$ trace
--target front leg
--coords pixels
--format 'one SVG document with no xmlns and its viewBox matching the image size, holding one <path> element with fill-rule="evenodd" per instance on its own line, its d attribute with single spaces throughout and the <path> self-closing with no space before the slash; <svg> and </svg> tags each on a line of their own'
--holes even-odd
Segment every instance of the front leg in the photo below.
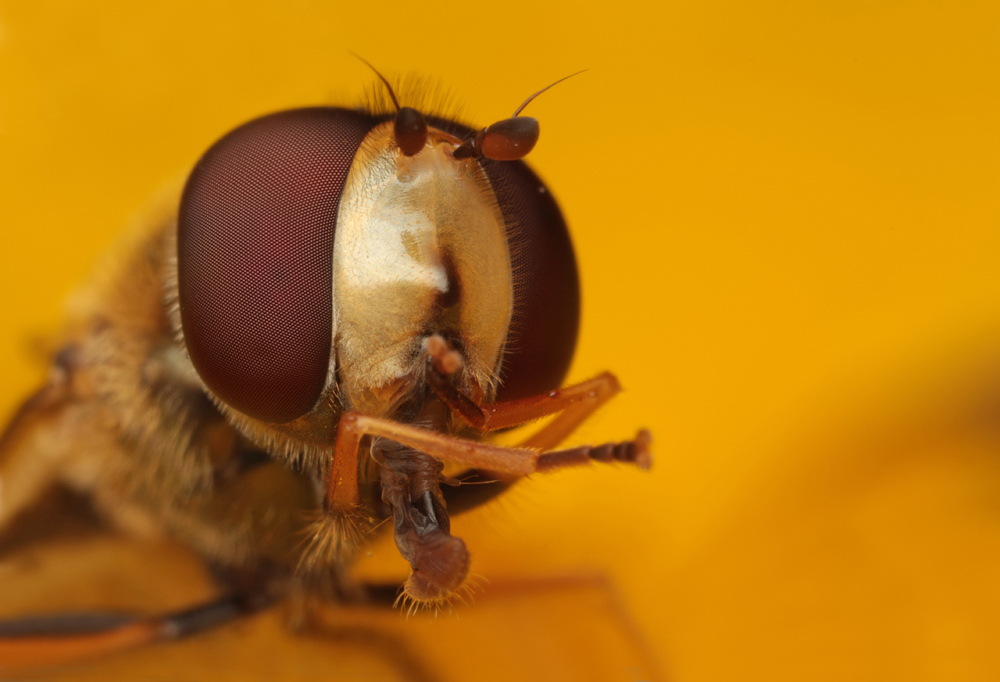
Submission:
<svg viewBox="0 0 1000 682">
<path fill-rule="evenodd" d="M 372 454 L 379 461 L 383 502 L 392 510 L 396 546 L 411 565 L 411 574 L 404 588 L 404 595 L 416 602 L 437 604 L 449 600 L 463 584 L 468 573 L 469 555 L 463 541 L 450 535 L 450 524 L 445 498 L 440 489 L 442 462 L 455 463 L 500 477 L 498 484 L 491 484 L 485 499 L 480 489 L 470 495 L 480 502 L 502 491 L 512 480 L 535 472 L 594 461 L 623 461 L 647 468 L 651 462 L 648 432 L 642 431 L 634 441 L 543 452 L 532 448 L 499 446 L 457 437 L 387 419 L 347 412 L 341 418 L 325 500 L 325 515 L 315 530 L 314 546 L 334 545 L 334 558 L 348 556 L 352 545 L 360 542 L 361 497 L 358 485 L 358 458 L 364 436 L 373 437 Z M 570 391 L 570 406 L 585 402 L 591 388 Z M 469 503 L 457 502 L 460 507 L 469 508 Z M 561 423 L 555 427 L 561 431 L 566 425 Z M 462 498 L 453 492 L 452 499 Z M 578 421 L 578 413 L 570 417 Z"/>
</svg>

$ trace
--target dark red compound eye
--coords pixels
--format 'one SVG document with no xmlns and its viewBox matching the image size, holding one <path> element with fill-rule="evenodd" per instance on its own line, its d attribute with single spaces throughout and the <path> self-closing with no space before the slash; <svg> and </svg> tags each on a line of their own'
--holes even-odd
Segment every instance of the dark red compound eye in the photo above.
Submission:
<svg viewBox="0 0 1000 682">
<path fill-rule="evenodd" d="M 580 308 L 579 279 L 572 245 L 562 213 L 546 186 L 524 162 L 481 159 L 481 163 L 492 184 L 508 230 L 508 242 L 511 254 L 514 286 L 514 307 L 507 344 L 500 370 L 501 383 L 496 401 L 513 400 L 542 393 L 559 387 L 567 374 L 575 349 L 579 326 Z"/>
<path fill-rule="evenodd" d="M 178 269 L 180 310 L 185 342 L 193 364 L 209 389 L 229 406 L 251 417 L 273 423 L 288 422 L 308 412 L 318 401 L 328 376 L 332 337 L 332 257 L 337 214 L 345 180 L 361 141 L 380 120 L 357 111 L 333 108 L 312 108 L 282 112 L 251 121 L 223 137 L 202 157 L 189 178 L 181 201 L 178 231 Z"/>
</svg>

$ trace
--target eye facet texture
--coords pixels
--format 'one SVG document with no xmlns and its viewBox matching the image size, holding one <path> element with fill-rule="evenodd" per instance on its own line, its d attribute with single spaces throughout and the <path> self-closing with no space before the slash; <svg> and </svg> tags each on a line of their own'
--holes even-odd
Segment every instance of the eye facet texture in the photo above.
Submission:
<svg viewBox="0 0 1000 682">
<path fill-rule="evenodd" d="M 337 214 L 344 183 L 359 145 L 379 120 L 356 111 L 334 108 L 310 108 L 282 112 L 251 121 L 223 137 L 202 157 L 189 178 L 181 202 L 178 232 L 178 268 L 180 311 L 186 345 L 195 368 L 211 391 L 228 405 L 250 417 L 273 423 L 288 422 L 308 412 L 316 403 L 325 384 L 330 361 L 332 334 L 332 254 Z"/>
<path fill-rule="evenodd" d="M 482 164 L 493 186 L 507 226 L 514 280 L 514 307 L 507 344 L 500 372 L 502 383 L 497 395 L 497 401 L 512 400 L 545 392 L 560 386 L 568 371 L 575 348 L 579 324 L 580 303 L 579 280 L 574 253 L 565 222 L 556 202 L 536 174 L 522 161 L 494 161 L 483 159 Z"/>
</svg>

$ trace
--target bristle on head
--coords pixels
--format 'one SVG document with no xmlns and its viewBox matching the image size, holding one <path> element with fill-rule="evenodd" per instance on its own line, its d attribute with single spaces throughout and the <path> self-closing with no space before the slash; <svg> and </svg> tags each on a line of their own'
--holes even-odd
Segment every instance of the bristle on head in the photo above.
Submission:
<svg viewBox="0 0 1000 682">
<path fill-rule="evenodd" d="M 414 108 L 426 116 L 458 121 L 463 121 L 462 108 L 456 104 L 452 91 L 433 79 L 411 74 L 401 79 L 389 78 L 393 90 L 401 106 Z M 363 100 L 365 110 L 376 115 L 388 115 L 396 113 L 396 108 L 385 86 L 379 81 L 366 87 Z"/>
</svg>

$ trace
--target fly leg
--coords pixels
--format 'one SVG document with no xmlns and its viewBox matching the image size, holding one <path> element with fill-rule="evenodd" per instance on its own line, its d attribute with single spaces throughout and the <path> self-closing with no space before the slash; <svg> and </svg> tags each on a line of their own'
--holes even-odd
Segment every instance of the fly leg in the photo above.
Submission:
<svg viewBox="0 0 1000 682">
<path fill-rule="evenodd" d="M 441 336 L 431 336 L 426 344 L 429 360 L 428 382 L 438 398 L 474 429 L 484 432 L 517 426 L 539 418 L 557 415 L 552 421 L 522 443 L 518 447 L 546 450 L 556 447 L 593 413 L 621 391 L 617 377 L 607 372 L 575 385 L 524 398 L 481 406 L 459 390 L 453 383 L 453 377 L 462 365 L 462 358 Z M 652 438 L 647 430 L 638 433 L 634 440 L 544 453 L 537 460 L 537 471 L 543 471 L 569 465 L 585 464 L 590 461 L 607 462 L 617 461 L 634 464 L 648 470 L 652 462 L 649 447 Z M 518 476 L 496 470 L 472 468 L 452 479 L 461 485 L 453 485 L 445 490 L 445 498 L 452 512 L 459 513 L 485 503 L 501 494 L 518 480 Z"/>
<path fill-rule="evenodd" d="M 593 461 L 624 461 L 648 469 L 652 461 L 649 449 L 651 438 L 648 431 L 642 431 L 631 441 L 541 453 L 555 447 L 601 406 L 621 391 L 620 383 L 613 374 L 607 372 L 575 385 L 520 399 L 480 406 L 456 387 L 451 379 L 463 364 L 462 356 L 450 348 L 442 337 L 435 335 L 427 339 L 429 368 L 427 376 L 430 386 L 441 402 L 475 429 L 484 432 L 516 426 L 547 416 L 556 415 L 553 420 L 517 447 L 503 447 L 453 437 L 386 419 L 370 417 L 353 412 L 342 415 L 339 425 L 331 473 L 328 480 L 325 506 L 329 513 L 349 513 L 361 505 L 358 483 L 358 454 L 362 438 L 367 435 L 384 437 L 440 460 L 470 467 L 470 475 L 505 481 L 507 486 L 518 477 L 538 471 Z M 494 486 L 495 495 L 503 489 L 499 486 Z"/>
<path fill-rule="evenodd" d="M 631 464 L 647 470 L 651 465 L 651 456 L 649 450 L 652 438 L 647 430 L 639 432 L 634 440 L 597 446 L 585 446 L 564 450 L 552 451 L 541 454 L 537 461 L 537 472 L 543 473 L 567 466 L 582 465 L 590 462 L 609 463 L 615 462 Z M 503 493 L 520 479 L 499 474 L 494 471 L 473 467 L 445 481 L 450 484 L 442 490 L 450 513 L 459 514 L 489 502 Z"/>
<path fill-rule="evenodd" d="M 461 438 L 427 428 L 348 411 L 341 416 L 325 498 L 325 524 L 335 527 L 317 530 L 316 537 L 349 538 L 344 522 L 361 507 L 358 458 L 364 438 L 372 438 L 372 454 L 379 463 L 382 500 L 392 512 L 396 545 L 413 569 L 404 589 L 404 595 L 416 601 L 436 603 L 448 599 L 465 580 L 470 559 L 463 541 L 450 535 L 447 501 L 441 489 L 443 461 L 464 466 L 480 485 L 461 485 L 450 495 L 455 511 L 471 508 L 500 493 L 519 478 L 532 473 L 596 461 L 622 461 L 648 468 L 651 463 L 649 432 L 643 431 L 632 441 L 559 450 L 552 449 L 621 389 L 615 377 L 610 372 L 573 386 L 522 399 L 480 406 L 456 386 L 452 380 L 463 364 L 462 356 L 437 335 L 427 339 L 428 383 L 440 402 L 427 404 L 421 421 L 441 425 L 448 422 L 448 413 L 457 414 L 472 427 L 483 432 L 515 426 L 554 414 L 555 418 L 518 447 L 507 447 Z"/>
<path fill-rule="evenodd" d="M 382 499 L 392 511 L 396 544 L 401 553 L 410 563 L 412 571 L 403 593 L 414 601 L 436 603 L 448 599 L 464 581 L 470 560 L 464 542 L 450 535 L 445 499 L 440 490 L 442 462 L 457 463 L 474 469 L 518 477 L 563 466 L 599 460 L 617 459 L 649 465 L 648 434 L 628 443 L 545 452 L 525 447 L 505 447 L 456 437 L 387 419 L 348 412 L 341 417 L 335 454 L 341 461 L 335 463 L 327 493 L 328 505 L 339 500 L 355 505 L 360 503 L 356 476 L 358 451 L 363 436 L 374 437 L 373 453 L 381 462 Z M 333 504 L 332 511 L 346 511 L 352 507 L 337 507 Z"/>
<path fill-rule="evenodd" d="M 381 436 L 444 461 L 469 466 L 468 471 L 456 477 L 459 482 L 469 484 L 450 488 L 444 497 L 456 513 L 484 503 L 500 494 L 523 476 L 569 466 L 598 462 L 622 462 L 648 469 L 653 461 L 650 453 L 651 435 L 644 429 L 631 441 L 540 452 L 561 442 L 596 410 L 621 389 L 613 374 L 606 373 L 582 383 L 538 396 L 476 408 L 493 415 L 479 424 L 485 429 L 503 428 L 557 413 L 555 419 L 516 447 L 507 447 L 452 437 L 417 427 L 349 412 L 341 418 L 334 463 L 327 494 L 328 506 L 337 509 L 351 509 L 360 504 L 356 480 L 358 446 L 363 435 Z"/>
<path fill-rule="evenodd" d="M 6 674 L 76 662 L 114 652 L 164 641 L 176 640 L 215 627 L 263 608 L 268 602 L 259 598 L 252 600 L 241 594 L 226 596 L 185 610 L 148 617 L 139 617 L 116 614 L 63 614 L 29 617 L 0 622 L 0 673 Z"/>
</svg>

